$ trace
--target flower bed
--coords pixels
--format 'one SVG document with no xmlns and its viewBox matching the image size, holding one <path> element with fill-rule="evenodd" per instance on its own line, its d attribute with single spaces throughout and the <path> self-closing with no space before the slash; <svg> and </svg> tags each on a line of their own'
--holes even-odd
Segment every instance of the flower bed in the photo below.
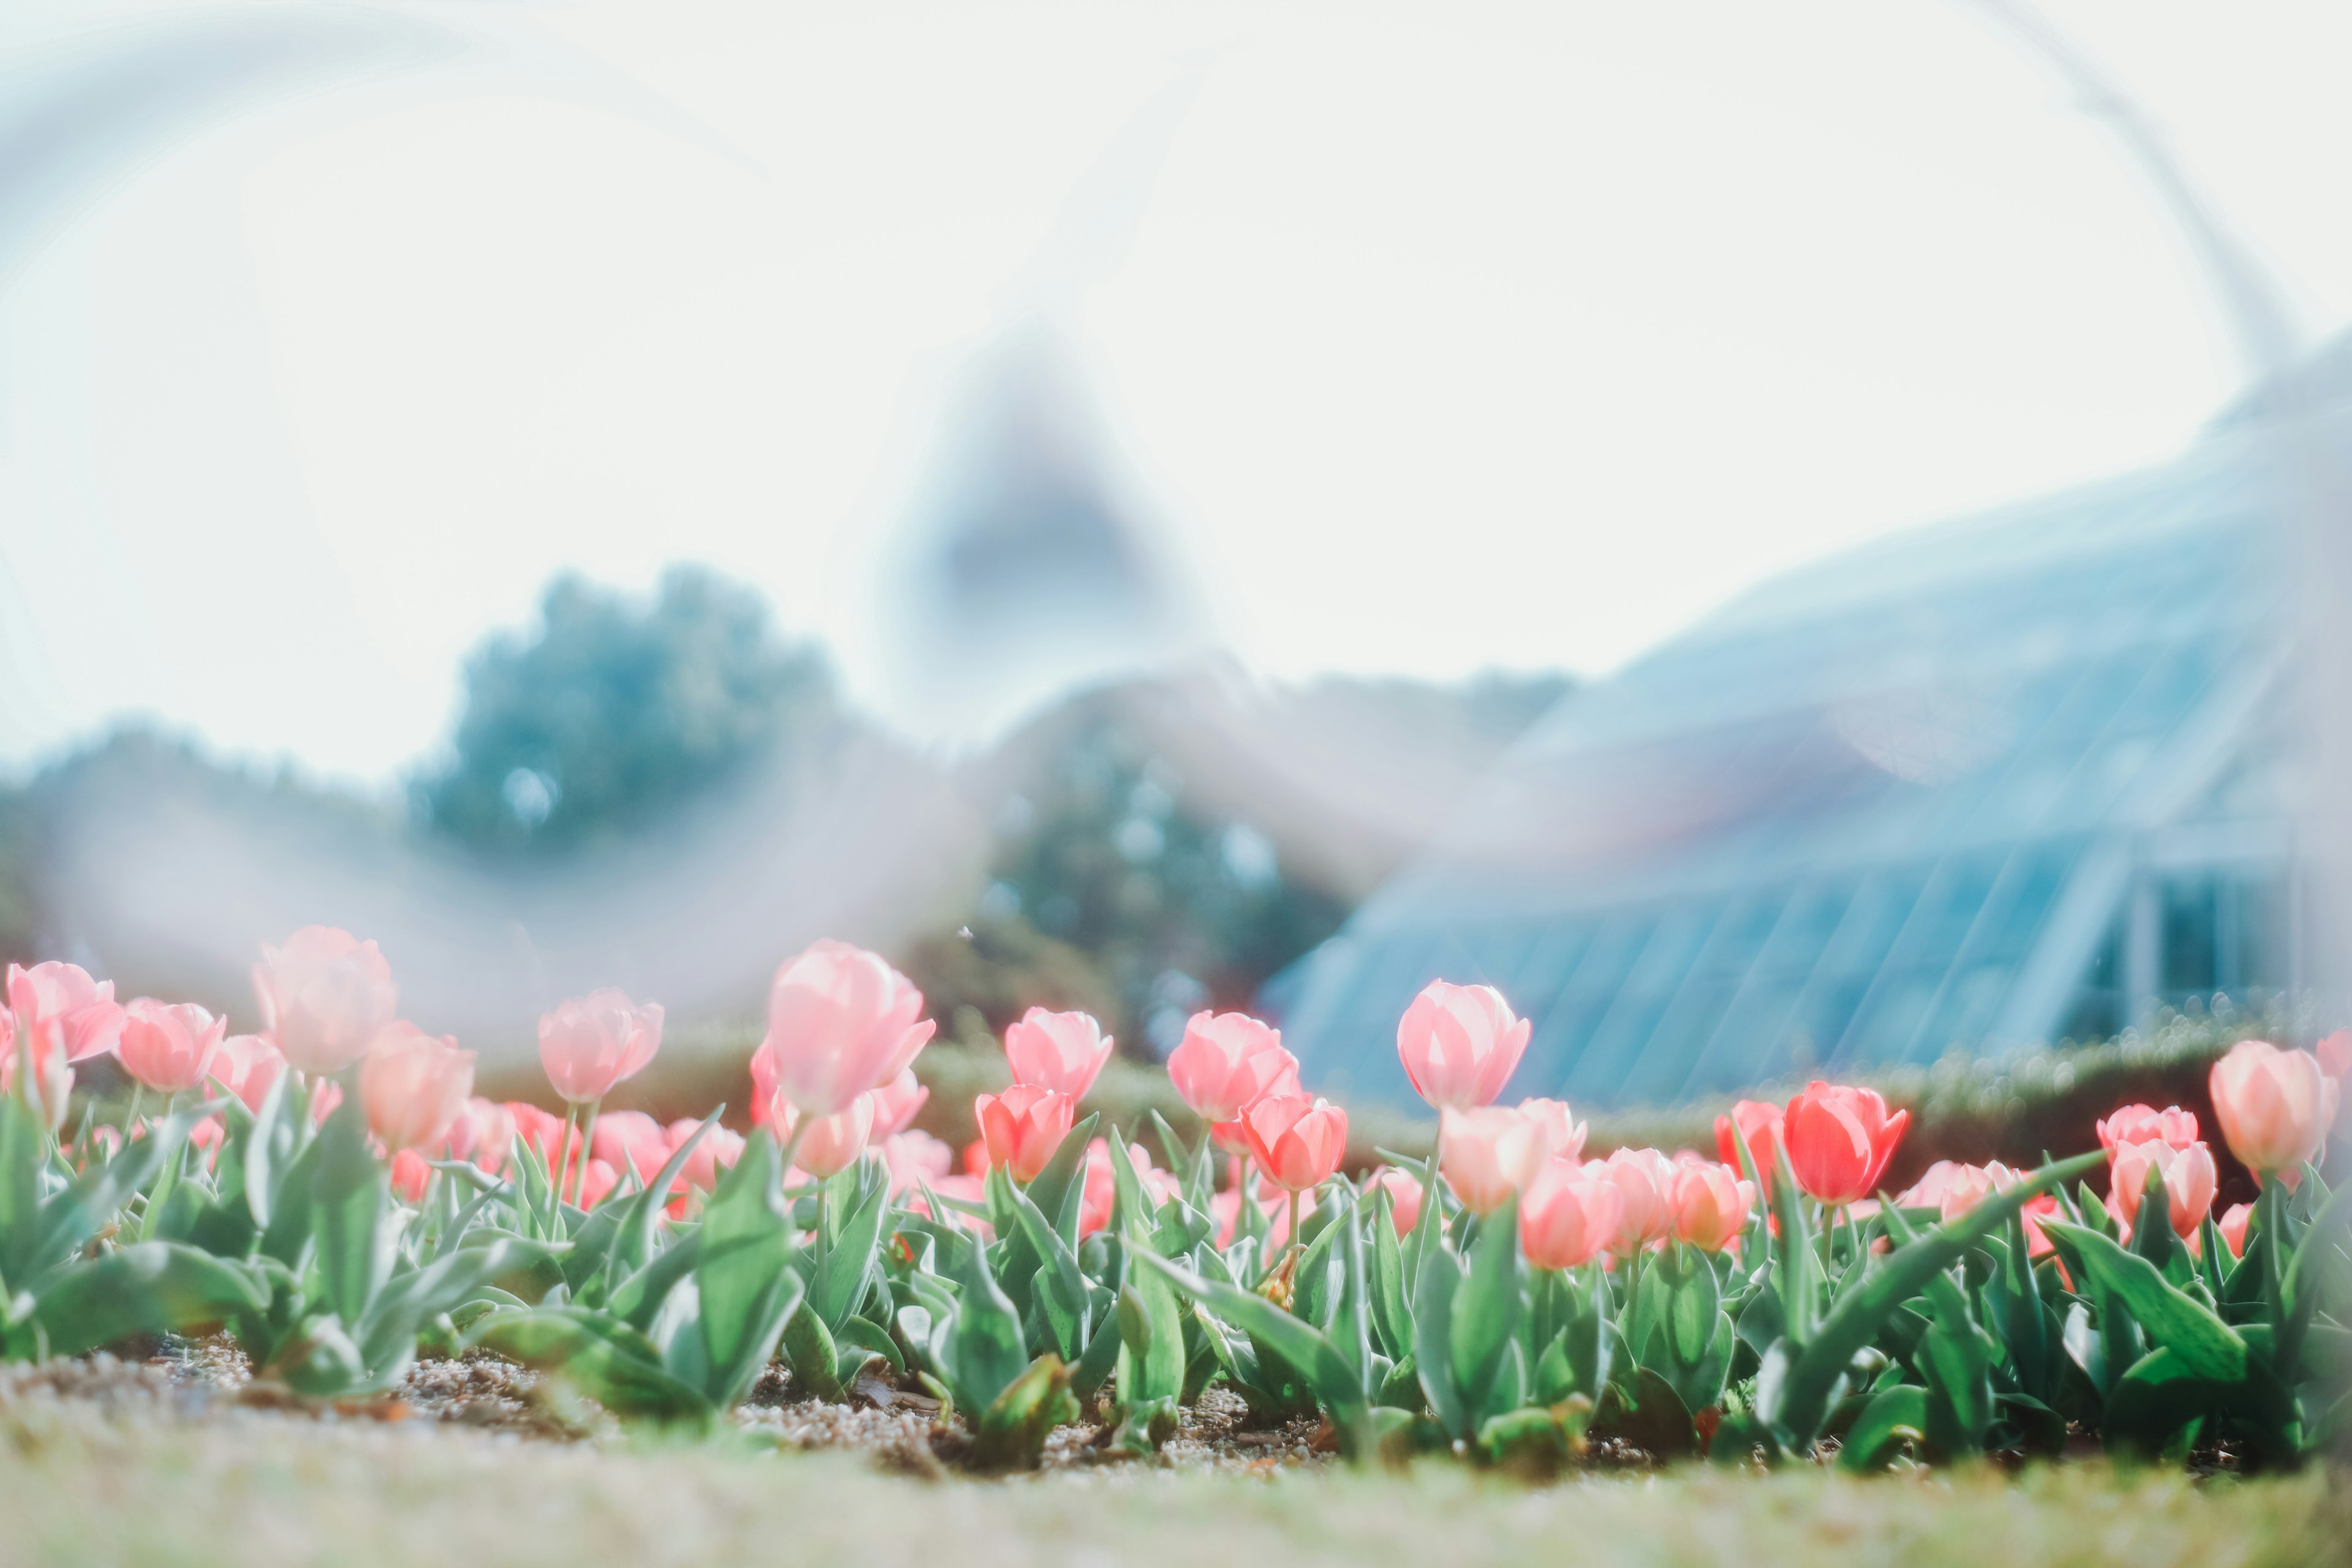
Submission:
<svg viewBox="0 0 2352 1568">
<path fill-rule="evenodd" d="M 236 1403 L 361 1410 L 481 1352 L 540 1374 L 518 1404 L 675 1434 L 877 1430 L 865 1415 L 743 1415 L 746 1399 L 777 1377 L 828 1409 L 870 1407 L 914 1467 L 1001 1472 L 1249 1447 L 1256 1435 L 1360 1465 L 1428 1458 L 1538 1476 L 1612 1458 L 1770 1468 L 1831 1460 L 1845 1469 L 2083 1452 L 2286 1468 L 2343 1432 L 2352 1268 L 2342 1244 L 2344 1202 L 2317 1166 L 2336 1112 L 2343 1041 L 2312 1054 L 2242 1042 L 2210 1069 L 2210 1105 L 2229 1149 L 2263 1182 L 2257 1203 L 2214 1213 L 2218 1167 L 2193 1112 L 2126 1105 L 2080 1134 L 2087 1152 L 2028 1171 L 1944 1163 L 1897 1194 L 1885 1181 L 1909 1120 L 1872 1089 L 1812 1083 L 1781 1105 L 1743 1101 L 1717 1122 L 1712 1154 L 1626 1148 L 1583 1161 L 1587 1128 L 1558 1101 L 1495 1105 L 1528 1032 L 1491 988 L 1433 984 L 1400 1024 L 1405 1070 L 1440 1115 L 1434 1156 L 1347 1174 L 1348 1114 L 1304 1092 L 1275 1030 L 1238 1014 L 1196 1016 L 1168 1071 L 1207 1136 L 1077 1116 L 1113 1046 L 1084 1015 L 1031 1012 L 1007 1037 L 1013 1084 L 975 1099 L 979 1140 L 963 1161 L 909 1126 L 927 1093 L 912 1068 L 932 1032 L 918 992 L 873 953 L 823 942 L 778 971 L 747 1137 L 708 1117 L 665 1125 L 602 1103 L 660 1048 L 661 1010 L 604 991 L 543 1019 L 541 1055 L 568 1115 L 472 1097 L 472 1055 L 400 1019 L 390 970 L 371 942 L 310 927 L 256 969 L 267 1035 L 234 1039 L 201 1007 L 130 1001 L 68 964 L 10 971 L 6 1098 L 0 1100 L 0 1350 L 15 1361 L 81 1354 L 141 1335 L 226 1333 L 251 1371 Z M 112 1051 L 142 1089 L 120 1118 L 64 1122 L 76 1061 Z"/>
</svg>

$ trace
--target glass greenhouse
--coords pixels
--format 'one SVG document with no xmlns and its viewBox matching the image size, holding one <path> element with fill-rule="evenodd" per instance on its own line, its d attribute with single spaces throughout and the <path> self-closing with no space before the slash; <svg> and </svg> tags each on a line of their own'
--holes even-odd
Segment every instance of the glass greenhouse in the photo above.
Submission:
<svg viewBox="0 0 2352 1568">
<path fill-rule="evenodd" d="M 2293 578 L 2261 433 L 2240 420 L 2163 468 L 1887 540 L 1761 585 L 1616 678 L 1571 696 L 1521 742 L 1432 850 L 1362 907 L 1342 932 L 1275 979 L 1268 994 L 1311 1085 L 1365 1102 L 1407 1099 L 1392 1031 L 1409 998 L 1432 978 L 1495 984 L 1535 1026 L 1513 1093 L 1560 1094 L 1580 1104 L 1661 1103 L 1801 1075 L 2108 1034 L 2148 1005 L 2225 993 L 2243 1005 L 2298 985 L 2309 921 L 2295 867 L 2286 637 Z"/>
</svg>

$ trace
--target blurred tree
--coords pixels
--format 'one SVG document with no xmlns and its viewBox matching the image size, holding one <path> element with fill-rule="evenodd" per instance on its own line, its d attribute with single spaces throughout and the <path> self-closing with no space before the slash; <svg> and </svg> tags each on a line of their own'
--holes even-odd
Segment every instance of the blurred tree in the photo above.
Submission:
<svg viewBox="0 0 2352 1568">
<path fill-rule="evenodd" d="M 779 639 L 761 595 L 702 568 L 671 568 L 649 605 L 567 574 L 548 586 L 534 632 L 494 635 L 467 660 L 466 700 L 446 765 L 419 779 L 413 796 L 432 830 L 480 850 L 563 852 L 625 838 L 756 759 L 831 731 L 840 721 L 833 678 L 821 652 Z"/>
<path fill-rule="evenodd" d="M 41 924 L 36 881 L 34 819 L 28 790 L 0 787 L 0 963 L 33 963 L 42 956 L 34 952 Z"/>
</svg>

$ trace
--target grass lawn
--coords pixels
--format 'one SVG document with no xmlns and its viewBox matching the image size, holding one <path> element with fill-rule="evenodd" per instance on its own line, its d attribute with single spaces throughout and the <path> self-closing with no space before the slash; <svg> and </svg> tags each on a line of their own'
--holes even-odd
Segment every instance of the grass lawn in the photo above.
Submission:
<svg viewBox="0 0 2352 1568">
<path fill-rule="evenodd" d="M 539 1444 L 411 1423 L 322 1425 L 261 1415 L 207 1424 L 142 1423 L 69 1405 L 16 1408 L 0 1420 L 0 1560 L 14 1564 L 546 1563 L 551 1568 L 717 1563 L 972 1568 L 1248 1568 L 1286 1563 L 1468 1568 L 1475 1564 L 1950 1564 L 1976 1568 L 2116 1562 L 2137 1567 L 2342 1563 L 2352 1559 L 2352 1501 L 2339 1471 L 2252 1481 L 2112 1472 L 2095 1463 L 2009 1478 L 1988 1472 L 1859 1481 L 1811 1470 L 1760 1479 L 1692 1468 L 1660 1477 L 1591 1476 L 1533 1489 L 1432 1464 L 1410 1475 L 1293 1472 L 1254 1478 L 1112 1468 L 1045 1480 L 929 1482 L 882 1474 L 849 1458 L 702 1447 L 622 1449 Z"/>
</svg>

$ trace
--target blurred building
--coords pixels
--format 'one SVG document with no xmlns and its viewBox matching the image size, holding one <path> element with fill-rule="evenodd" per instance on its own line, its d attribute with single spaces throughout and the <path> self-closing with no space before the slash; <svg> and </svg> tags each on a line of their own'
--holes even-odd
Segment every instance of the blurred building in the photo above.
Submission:
<svg viewBox="0 0 2352 1568">
<path fill-rule="evenodd" d="M 1761 585 L 1611 680 L 1570 695 L 1509 752 L 1428 854 L 1365 903 L 1339 934 L 1277 977 L 1266 993 L 1310 1083 L 1365 1101 L 1409 1098 L 1392 1044 L 1395 1023 L 1412 994 L 1433 978 L 1496 984 L 1535 1028 L 1512 1092 L 1562 1094 L 1580 1103 L 1662 1103 L 1776 1079 L 2113 1033 L 2151 1005 L 2226 994 L 2243 1005 L 2302 987 L 2317 947 L 2307 857 L 2298 855 L 2300 725 L 2290 644 L 2297 593 L 2273 385 L 2245 399 L 2170 466 L 1874 543 Z M 2340 434 L 2352 388 L 2352 342 L 2298 369 L 2297 421 L 2319 402 Z"/>
</svg>

